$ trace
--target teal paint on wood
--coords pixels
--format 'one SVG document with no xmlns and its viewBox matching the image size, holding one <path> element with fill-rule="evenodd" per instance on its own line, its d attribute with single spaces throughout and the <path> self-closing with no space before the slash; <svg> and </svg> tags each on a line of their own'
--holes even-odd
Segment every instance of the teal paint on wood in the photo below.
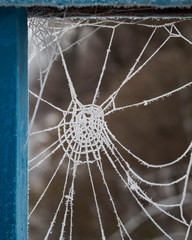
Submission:
<svg viewBox="0 0 192 240">
<path fill-rule="evenodd" d="M 27 240 L 27 218 L 28 210 L 27 206 L 28 198 L 27 155 L 27 144 L 28 106 L 28 95 L 27 72 L 27 16 L 26 9 L 22 8 L 6 7 L 0 7 L 0 240 Z"/>
<path fill-rule="evenodd" d="M 124 4 L 133 5 L 145 5 L 166 7 L 175 6 L 192 6 L 192 0 L 0 0 L 0 4 L 3 5 L 18 5 L 29 6 L 33 5 L 54 6 L 61 6 L 66 5 L 75 6 L 96 5 L 120 5 Z"/>
</svg>

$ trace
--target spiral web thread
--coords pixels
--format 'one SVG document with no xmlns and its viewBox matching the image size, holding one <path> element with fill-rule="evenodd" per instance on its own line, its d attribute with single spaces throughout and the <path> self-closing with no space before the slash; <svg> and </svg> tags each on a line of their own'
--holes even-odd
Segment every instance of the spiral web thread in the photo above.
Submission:
<svg viewBox="0 0 192 240">
<path fill-rule="evenodd" d="M 29 213 L 29 221 L 34 212 L 38 211 L 39 204 L 46 196 L 46 194 L 63 164 L 67 162 L 65 177 L 62 179 L 63 183 L 63 192 L 46 234 L 42 239 L 49 239 L 54 228 L 57 223 L 57 218 L 61 209 L 64 208 L 63 219 L 59 239 L 73 239 L 73 213 L 74 215 L 73 203 L 75 196 L 75 184 L 80 164 L 86 166 L 88 171 L 92 192 L 94 198 L 98 221 L 100 228 L 100 236 L 96 239 L 132 239 L 131 232 L 145 221 L 142 212 L 126 223 L 121 219 L 109 186 L 105 176 L 102 159 L 102 154 L 106 155 L 109 163 L 116 172 L 113 178 L 119 178 L 140 208 L 141 210 L 160 232 L 162 236 L 153 239 L 176 239 L 173 233 L 169 233 L 156 221 L 155 214 L 159 212 L 176 222 L 180 223 L 183 227 L 185 233 L 182 235 L 184 240 L 189 240 L 192 221 L 186 220 L 183 208 L 185 202 L 189 201 L 191 195 L 187 191 L 189 183 L 192 161 L 192 154 L 190 158 L 192 142 L 187 146 L 185 151 L 179 157 L 172 161 L 162 164 L 152 164 L 142 159 L 124 146 L 113 133 L 109 128 L 105 119 L 105 117 L 121 110 L 127 111 L 131 108 L 148 105 L 171 96 L 176 93 L 190 86 L 192 82 L 189 82 L 184 85 L 156 97 L 132 104 L 123 106 L 116 106 L 116 98 L 122 89 L 128 87 L 126 84 L 136 76 L 172 38 L 179 38 L 191 45 L 192 42 L 181 33 L 176 24 L 183 21 L 183 19 L 169 20 L 163 24 L 146 24 L 144 19 L 124 19 L 118 18 L 76 19 L 71 22 L 64 19 L 51 19 L 29 18 L 29 28 L 31 32 L 31 37 L 30 44 L 32 44 L 33 48 L 29 58 L 29 69 L 34 59 L 41 61 L 42 53 L 47 56 L 47 66 L 43 69 L 41 64 L 39 64 L 39 81 L 40 89 L 38 94 L 29 90 L 30 95 L 36 99 L 36 103 L 29 127 L 29 138 L 54 131 L 57 131 L 57 139 L 35 156 L 29 160 L 29 172 L 31 174 L 44 163 L 55 153 L 59 150 L 63 150 L 63 155 L 58 164 L 55 170 L 38 200 Z M 79 44 L 89 37 L 97 31 L 103 28 L 111 29 L 111 34 L 102 68 L 91 104 L 83 105 L 79 100 L 65 60 L 65 52 L 74 46 Z M 145 27 L 151 29 L 151 33 L 141 52 L 125 78 L 114 92 L 101 104 L 97 106 L 97 100 L 99 96 L 100 87 L 106 70 L 114 37 L 119 26 L 122 25 L 135 25 Z M 63 67 L 66 75 L 70 92 L 71 101 L 67 109 L 62 109 L 42 97 L 52 65 L 56 61 L 59 56 L 61 58 Z M 163 171 L 174 166 L 176 167 L 187 156 L 189 157 L 188 164 L 185 174 L 170 182 L 153 182 L 146 180 L 133 169 L 122 153 L 122 151 L 131 156 L 140 164 L 150 169 L 159 169 Z M 97 195 L 93 173 L 94 168 L 98 169 L 108 197 L 105 201 L 110 201 L 112 206 L 118 230 L 109 237 L 106 235 L 102 220 L 102 215 Z M 41 103 L 45 104 L 57 111 L 61 113 L 62 117 L 57 125 L 34 132 L 33 128 L 38 110 Z M 160 202 L 153 200 L 145 191 L 145 185 L 152 188 L 158 186 L 162 188 L 179 184 L 182 183 L 183 189 L 180 195 Z M 71 44 L 64 49 L 61 44 L 62 40 L 70 32 L 68 31 L 90 25 L 92 30 L 87 35 Z M 160 29 L 164 29 L 167 33 L 167 37 L 144 62 L 140 61 L 147 48 L 149 48 L 154 37 Z M 173 215 L 170 209 L 176 209 L 180 212 L 178 216 Z M 66 238 L 66 226 L 69 225 L 69 229 L 68 238 Z M 72 179 L 68 178 L 71 173 Z M 71 185 L 68 189 L 66 185 Z"/>
</svg>

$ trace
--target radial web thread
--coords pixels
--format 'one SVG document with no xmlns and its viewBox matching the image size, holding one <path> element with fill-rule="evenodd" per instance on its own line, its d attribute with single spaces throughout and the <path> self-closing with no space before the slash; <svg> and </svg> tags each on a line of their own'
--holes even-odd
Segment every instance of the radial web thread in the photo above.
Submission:
<svg viewBox="0 0 192 240">
<path fill-rule="evenodd" d="M 78 19 L 40 18 L 33 17 L 29 19 L 29 72 L 33 71 L 35 63 L 38 70 L 38 80 L 32 81 L 29 92 L 32 105 L 30 112 L 29 139 L 31 151 L 29 163 L 29 171 L 31 182 L 38 182 L 38 193 L 32 197 L 29 215 L 29 224 L 33 230 L 36 222 L 48 219 L 48 223 L 42 224 L 42 232 L 37 234 L 31 231 L 31 239 L 107 239 L 112 240 L 125 239 L 149 239 L 160 240 L 168 239 L 175 240 L 180 239 L 189 240 L 192 221 L 187 213 L 191 208 L 189 207 L 192 197 L 190 185 L 192 158 L 191 152 L 192 142 L 185 146 L 185 150 L 177 158 L 156 163 L 155 159 L 151 161 L 144 160 L 119 139 L 118 134 L 110 128 L 110 119 L 122 112 L 128 114 L 130 109 L 139 108 L 147 108 L 158 102 L 165 102 L 181 92 L 185 91 L 191 86 L 192 81 L 185 82 L 156 96 L 133 103 L 120 105 L 117 102 L 120 95 L 138 75 L 142 77 L 142 72 L 172 40 L 176 38 L 192 48 L 192 41 L 182 33 L 179 26 L 186 21 L 189 26 L 191 20 L 177 19 L 161 19 L 121 18 L 82 18 Z M 100 31 L 104 35 L 107 30 L 106 50 L 103 56 L 101 70 L 97 78 L 97 83 L 89 102 L 83 103 L 79 97 L 80 92 L 76 87 L 78 82 L 73 80 L 73 74 L 68 66 L 70 51 L 91 40 Z M 121 27 L 128 28 L 138 27 L 140 29 L 145 29 L 148 35 L 141 50 L 127 72 L 124 78 L 116 82 L 116 86 L 110 94 L 100 99 L 102 85 L 109 66 L 110 55 L 113 50 L 113 42 Z M 70 99 L 66 100 L 67 104 L 56 104 L 50 100 L 46 93 L 48 84 L 52 84 L 50 88 L 54 91 L 54 78 L 50 83 L 51 70 L 57 60 L 61 61 L 63 74 L 63 81 L 68 89 Z M 79 218 L 75 215 L 78 204 L 78 198 L 85 198 L 85 205 L 91 199 L 94 212 L 90 218 L 94 225 L 93 236 L 88 230 L 88 235 L 78 235 L 78 225 Z M 81 178 L 86 171 L 89 192 L 87 196 L 79 195 L 78 187 Z M 119 185 L 119 190 L 127 203 L 127 209 L 123 212 L 116 193 L 111 182 L 116 180 Z M 150 237 L 138 233 L 145 223 L 151 230 Z M 50 208 L 50 215 L 46 213 L 42 206 L 45 200 Z M 104 210 L 111 212 L 114 219 L 110 221 L 104 214 Z M 157 199 L 162 191 L 169 191 L 168 197 Z M 51 203 L 48 199 L 50 195 L 56 199 L 51 213 Z M 162 175 L 161 179 L 150 177 L 153 172 Z M 107 166 L 112 173 L 111 178 L 107 173 Z M 158 37 L 162 39 L 153 44 L 153 40 Z M 46 112 L 54 111 L 53 118 Z M 44 117 L 48 119 L 43 119 L 43 123 L 39 124 L 39 119 Z M 38 150 L 33 150 L 37 140 Z M 58 181 L 60 185 L 61 191 L 57 190 Z M 45 176 L 46 181 L 41 179 L 40 175 Z M 107 202 L 106 210 L 103 202 Z M 169 223 L 174 227 L 168 228 Z M 103 192 L 98 193 L 101 187 Z M 82 34 L 81 29 L 86 29 Z M 46 169 L 49 174 L 45 175 Z M 46 127 L 42 127 L 44 122 Z M 150 47 L 151 50 L 146 54 Z"/>
</svg>

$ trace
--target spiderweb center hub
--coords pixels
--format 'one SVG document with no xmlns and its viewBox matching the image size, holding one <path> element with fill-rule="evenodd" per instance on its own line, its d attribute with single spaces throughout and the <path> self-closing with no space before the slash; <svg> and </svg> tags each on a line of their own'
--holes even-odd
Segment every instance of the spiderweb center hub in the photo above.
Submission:
<svg viewBox="0 0 192 240">
<path fill-rule="evenodd" d="M 86 155 L 85 157 L 89 158 L 89 162 L 91 160 L 89 153 L 93 153 L 95 158 L 95 154 L 97 155 L 103 143 L 103 137 L 104 123 L 105 125 L 104 118 L 104 113 L 101 107 L 96 105 L 84 105 L 78 108 L 74 107 L 71 112 L 64 115 L 63 124 L 63 132 L 66 140 L 66 144 L 62 143 L 63 146 L 66 145 L 65 148 L 66 150 L 66 146 L 71 152 L 75 154 Z"/>
</svg>

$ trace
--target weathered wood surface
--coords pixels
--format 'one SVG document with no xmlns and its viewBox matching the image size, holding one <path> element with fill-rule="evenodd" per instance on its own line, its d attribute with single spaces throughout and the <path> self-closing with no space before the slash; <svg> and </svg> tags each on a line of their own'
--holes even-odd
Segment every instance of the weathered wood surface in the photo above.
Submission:
<svg viewBox="0 0 192 240">
<path fill-rule="evenodd" d="M 178 6 L 191 6 L 192 4 L 192 0 L 0 0 L 0 5 L 13 5 L 32 6 L 36 5 L 47 6 L 61 6 L 66 5 L 75 6 L 98 5 L 110 5 L 108 4 L 115 5 L 126 5 L 126 4 L 134 6 L 136 5 L 159 6 L 163 7 Z"/>
<path fill-rule="evenodd" d="M 27 207 L 28 197 L 27 164 L 27 143 L 28 107 L 28 99 L 27 68 L 27 16 L 26 9 L 12 7 L 8 8 L 2 7 L 0 9 L 0 240 L 22 240 L 27 239 L 27 217 L 28 211 Z"/>
</svg>

